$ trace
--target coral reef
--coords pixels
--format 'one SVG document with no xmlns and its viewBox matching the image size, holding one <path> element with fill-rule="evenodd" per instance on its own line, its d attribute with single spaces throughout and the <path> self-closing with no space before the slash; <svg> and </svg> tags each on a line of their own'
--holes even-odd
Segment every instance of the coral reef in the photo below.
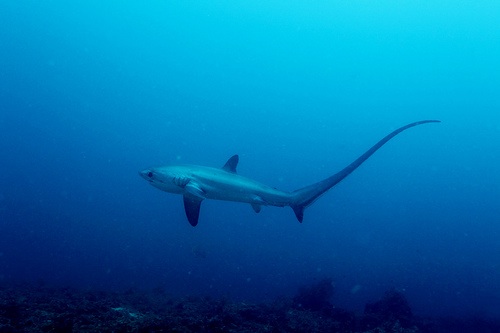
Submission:
<svg viewBox="0 0 500 333">
<path fill-rule="evenodd" d="M 471 328 L 466 332 L 500 332 L 500 323 L 482 321 L 460 322 L 449 319 L 443 320 L 419 319 L 414 317 L 408 304 L 402 295 L 394 291 L 390 291 L 379 301 L 366 305 L 364 316 L 358 317 L 353 313 L 333 307 L 330 301 L 333 291 L 332 280 L 326 279 L 312 285 L 301 288 L 293 299 L 282 297 L 269 304 L 250 304 L 222 299 L 214 299 L 203 297 L 171 298 L 159 287 L 150 292 L 143 292 L 131 289 L 123 293 L 88 291 L 21 284 L 0 287 L 0 332 L 184 332 L 353 332 L 379 333 L 388 332 L 398 332 L 402 333 L 425 332 L 437 333 L 457 332 L 457 328 Z M 473 330 L 479 327 L 483 330 Z"/>
</svg>

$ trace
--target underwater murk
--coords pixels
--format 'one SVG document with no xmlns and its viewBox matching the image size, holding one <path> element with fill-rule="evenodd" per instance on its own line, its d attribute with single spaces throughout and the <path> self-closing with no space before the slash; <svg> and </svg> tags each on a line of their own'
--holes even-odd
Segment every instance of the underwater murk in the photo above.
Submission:
<svg viewBox="0 0 500 333">
<path fill-rule="evenodd" d="M 500 3 L 490 1 L 458 2 L 285 1 L 275 0 L 265 2 L 101 1 L 2 1 L 0 13 L 0 332 L 500 332 L 500 242 L 500 173 L 500 62 Z"/>
</svg>

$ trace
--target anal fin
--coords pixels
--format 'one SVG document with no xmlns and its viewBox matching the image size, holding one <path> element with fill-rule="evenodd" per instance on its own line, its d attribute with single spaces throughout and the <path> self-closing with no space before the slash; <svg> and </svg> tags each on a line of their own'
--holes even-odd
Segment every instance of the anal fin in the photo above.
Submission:
<svg viewBox="0 0 500 333">
<path fill-rule="evenodd" d="M 200 211 L 201 203 L 204 200 L 194 196 L 188 196 L 184 195 L 183 197 L 185 212 L 188 220 L 190 224 L 194 227 L 198 224 L 199 215 Z"/>
<path fill-rule="evenodd" d="M 302 223 L 303 219 L 304 210 L 305 206 L 301 205 L 291 205 L 291 207 L 293 210 L 296 216 L 297 220 L 301 223 Z"/>
<path fill-rule="evenodd" d="M 262 206 L 260 204 L 252 203 L 251 204 L 251 205 L 253 209 L 256 213 L 259 213 L 261 210 Z"/>
</svg>

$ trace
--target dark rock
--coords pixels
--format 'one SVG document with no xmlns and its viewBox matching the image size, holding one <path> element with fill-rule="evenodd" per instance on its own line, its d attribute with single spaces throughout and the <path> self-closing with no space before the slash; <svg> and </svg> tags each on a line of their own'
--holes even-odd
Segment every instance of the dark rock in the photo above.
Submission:
<svg viewBox="0 0 500 333">
<path fill-rule="evenodd" d="M 329 301 L 332 297 L 334 293 L 333 280 L 330 278 L 326 278 L 321 280 L 317 283 L 310 286 L 306 286 L 299 288 L 297 295 L 293 299 L 294 304 L 297 308 L 301 308 L 314 311 L 318 311 L 323 309 L 327 307 L 331 307 L 331 303 Z"/>
<path fill-rule="evenodd" d="M 382 325 L 388 322 L 399 322 L 402 327 L 410 327 L 412 324 L 413 315 L 410 307 L 405 297 L 399 292 L 393 290 L 385 293 L 384 297 L 379 301 L 366 304 L 364 314 L 362 321 L 362 326 L 367 329 L 368 329 Z"/>
</svg>

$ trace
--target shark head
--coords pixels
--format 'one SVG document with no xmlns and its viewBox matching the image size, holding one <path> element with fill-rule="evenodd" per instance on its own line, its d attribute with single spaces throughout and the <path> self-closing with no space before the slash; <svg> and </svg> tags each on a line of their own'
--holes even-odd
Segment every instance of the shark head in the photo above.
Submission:
<svg viewBox="0 0 500 333">
<path fill-rule="evenodd" d="M 159 168 L 152 168 L 143 170 L 139 172 L 139 175 L 147 181 L 153 186 L 157 188 L 166 192 L 180 194 L 178 193 L 183 193 L 185 185 L 189 182 L 189 178 L 188 178 L 177 170 L 179 168 L 173 167 L 161 167 Z"/>
</svg>

